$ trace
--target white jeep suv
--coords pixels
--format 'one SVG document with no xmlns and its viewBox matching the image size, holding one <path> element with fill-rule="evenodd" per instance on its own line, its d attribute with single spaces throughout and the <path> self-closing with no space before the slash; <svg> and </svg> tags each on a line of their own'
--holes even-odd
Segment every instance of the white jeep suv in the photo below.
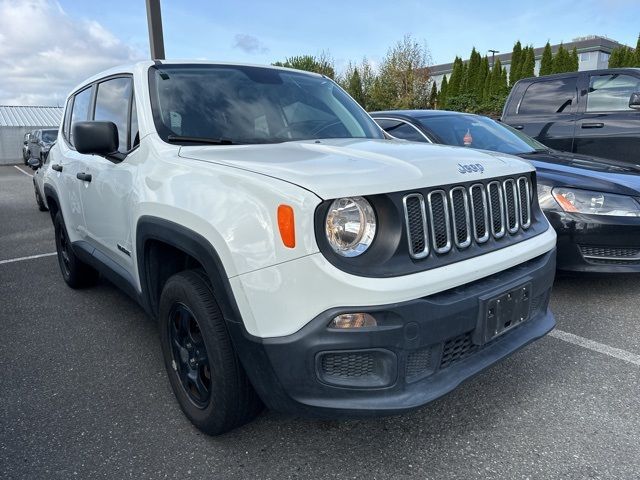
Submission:
<svg viewBox="0 0 640 480">
<path fill-rule="evenodd" d="M 82 83 L 69 96 L 58 140 L 51 151 L 43 190 L 54 222 L 59 264 L 65 281 L 74 289 L 92 284 L 100 273 L 127 293 L 158 321 L 166 369 L 179 404 L 192 423 L 209 434 L 223 433 L 253 418 L 264 404 L 276 410 L 333 417 L 390 414 L 418 407 L 452 390 L 464 380 L 550 331 L 556 323 L 547 305 L 555 271 L 555 234 L 538 207 L 534 168 L 513 157 L 442 146 L 418 144 L 389 138 L 341 88 L 321 75 L 274 67 L 161 61 L 111 69 Z"/>
</svg>

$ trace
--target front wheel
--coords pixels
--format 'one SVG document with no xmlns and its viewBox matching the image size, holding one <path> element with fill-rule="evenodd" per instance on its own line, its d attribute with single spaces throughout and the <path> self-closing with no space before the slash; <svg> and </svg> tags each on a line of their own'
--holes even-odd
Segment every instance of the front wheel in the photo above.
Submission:
<svg viewBox="0 0 640 480">
<path fill-rule="evenodd" d="M 159 323 L 161 342 L 165 364 L 173 391 L 184 413 L 197 428 L 210 435 L 219 435 L 244 424 L 253 419 L 262 410 L 262 404 L 250 383 L 235 352 L 220 309 L 204 273 L 198 270 L 187 270 L 172 276 L 166 283 L 161 294 L 159 310 Z"/>
</svg>

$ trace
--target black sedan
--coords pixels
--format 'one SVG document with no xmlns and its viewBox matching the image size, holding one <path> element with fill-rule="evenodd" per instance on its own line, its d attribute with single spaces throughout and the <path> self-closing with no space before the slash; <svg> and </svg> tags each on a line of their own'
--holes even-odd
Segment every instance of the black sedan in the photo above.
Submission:
<svg viewBox="0 0 640 480">
<path fill-rule="evenodd" d="M 640 272 L 640 166 L 593 157 L 552 150 L 521 132 L 487 117 L 463 113 L 433 110 L 375 112 L 370 114 L 386 132 L 395 137 L 407 140 L 481 149 L 516 155 L 532 163 L 537 171 L 538 196 L 540 205 L 558 234 L 558 268 L 562 270 L 601 272 Z"/>
</svg>

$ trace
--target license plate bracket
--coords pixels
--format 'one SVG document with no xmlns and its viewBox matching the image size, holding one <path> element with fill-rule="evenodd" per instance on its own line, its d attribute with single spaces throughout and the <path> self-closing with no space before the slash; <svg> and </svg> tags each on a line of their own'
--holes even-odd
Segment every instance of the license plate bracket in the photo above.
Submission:
<svg viewBox="0 0 640 480">
<path fill-rule="evenodd" d="M 532 283 L 526 283 L 506 290 L 499 294 L 480 299 L 480 312 L 478 324 L 473 335 L 473 343 L 482 345 L 498 337 L 520 324 L 524 322 L 529 318 L 532 292 Z"/>
</svg>

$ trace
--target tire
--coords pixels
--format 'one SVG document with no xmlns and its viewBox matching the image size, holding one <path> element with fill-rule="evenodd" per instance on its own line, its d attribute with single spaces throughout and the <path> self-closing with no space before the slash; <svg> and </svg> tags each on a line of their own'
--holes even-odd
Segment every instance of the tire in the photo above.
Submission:
<svg viewBox="0 0 640 480">
<path fill-rule="evenodd" d="M 47 211 L 48 209 L 46 206 L 36 185 L 34 181 L 34 188 L 36 200 L 38 207 L 40 211 Z"/>
<path fill-rule="evenodd" d="M 171 386 L 181 408 L 190 421 L 200 430 L 210 435 L 220 435 L 251 421 L 264 407 L 254 390 L 235 352 L 220 309 L 205 274 L 198 270 L 187 270 L 174 275 L 166 282 L 160 298 L 159 313 L 160 336 L 164 359 Z"/>
<path fill-rule="evenodd" d="M 63 278 L 69 287 L 76 289 L 87 287 L 93 285 L 97 282 L 99 275 L 97 271 L 85 263 L 78 259 L 73 250 L 69 241 L 66 228 L 61 214 L 59 211 L 55 217 L 54 222 L 55 238 L 58 262 L 60 267 Z"/>
</svg>

